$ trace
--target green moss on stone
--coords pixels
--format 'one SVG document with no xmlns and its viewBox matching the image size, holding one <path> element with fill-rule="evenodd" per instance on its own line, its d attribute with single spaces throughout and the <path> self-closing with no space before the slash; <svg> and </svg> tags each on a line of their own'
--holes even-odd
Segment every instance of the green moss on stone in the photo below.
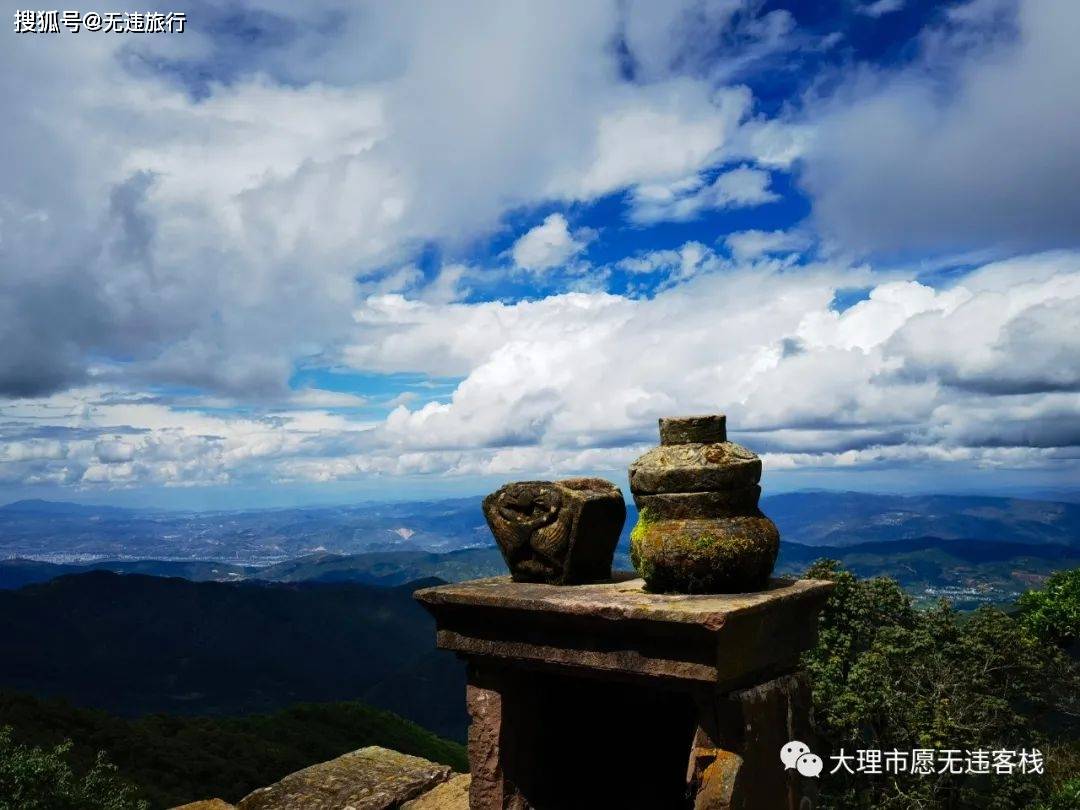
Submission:
<svg viewBox="0 0 1080 810">
<path fill-rule="evenodd" d="M 657 520 L 648 515 L 639 521 L 631 535 L 631 559 L 650 591 L 688 593 L 738 592 L 758 589 L 764 586 L 774 565 L 779 543 L 778 533 L 773 523 L 759 513 L 755 516 L 743 516 L 725 519 Z"/>
<path fill-rule="evenodd" d="M 630 556 L 631 562 L 638 574 L 648 582 L 652 569 L 641 552 L 641 543 L 654 521 L 649 510 L 644 509 L 639 512 L 638 520 L 631 532 L 630 539 Z"/>
</svg>

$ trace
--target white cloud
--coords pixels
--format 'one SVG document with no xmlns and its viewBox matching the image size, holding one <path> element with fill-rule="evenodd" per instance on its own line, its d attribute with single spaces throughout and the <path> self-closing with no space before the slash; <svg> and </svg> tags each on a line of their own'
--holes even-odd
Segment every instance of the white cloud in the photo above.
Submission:
<svg viewBox="0 0 1080 810">
<path fill-rule="evenodd" d="M 1080 25 L 1080 5 L 1070 0 L 1028 0 L 1019 3 L 982 1 L 955 9 L 948 22 L 923 32 L 921 58 L 897 70 L 854 69 L 828 99 L 810 99 L 806 117 L 815 130 L 803 153 L 803 183 L 812 196 L 815 224 L 845 249 L 859 251 L 943 252 L 994 247 L 1010 252 L 1075 246 L 1080 212 L 1080 151 L 1074 147 L 1080 128 L 1080 95 L 1070 90 L 1080 79 L 1074 33 Z"/>
<path fill-rule="evenodd" d="M 856 10 L 859 14 L 873 18 L 878 18 L 901 10 L 905 4 L 905 0 L 875 0 L 872 2 L 858 6 Z"/>
<path fill-rule="evenodd" d="M 305 387 L 294 391 L 288 398 L 289 405 L 301 408 L 358 408 L 367 404 L 367 400 L 363 397 L 348 393 Z"/>
<path fill-rule="evenodd" d="M 616 268 L 634 275 L 663 275 L 663 280 L 655 287 L 662 290 L 705 272 L 714 272 L 724 269 L 725 265 L 722 259 L 711 249 L 699 242 L 689 241 L 677 250 L 670 249 L 650 251 L 635 256 L 624 258 L 616 263 Z"/>
<path fill-rule="evenodd" d="M 9 483 L 95 487 L 216 484 L 243 481 L 325 481 L 381 475 L 562 475 L 585 471 L 617 472 L 653 441 L 656 417 L 681 412 L 726 410 L 734 435 L 763 453 L 770 469 L 863 468 L 916 463 L 952 465 L 954 469 L 1075 469 L 1080 435 L 1080 377 L 1072 360 L 1080 349 L 1072 335 L 1080 299 L 1080 253 L 1066 252 L 1035 255 L 986 265 L 947 288 L 935 289 L 911 280 L 875 281 L 868 271 L 830 263 L 800 267 L 762 258 L 752 265 L 726 263 L 693 242 L 669 256 L 637 257 L 642 262 L 720 261 L 651 298 L 634 299 L 602 293 L 567 293 L 519 303 L 436 303 L 373 295 L 356 311 L 356 341 L 341 361 L 369 371 L 412 369 L 435 377 L 463 377 L 445 400 L 427 401 L 401 396 L 386 419 L 363 418 L 344 395 L 311 390 L 262 413 L 235 412 L 227 402 L 170 402 L 93 387 L 0 406 L 0 478 Z M 869 297 L 840 313 L 829 306 L 838 288 L 871 285 Z"/>
<path fill-rule="evenodd" d="M 723 241 L 735 260 L 744 261 L 768 254 L 800 252 L 807 249 L 812 242 L 808 234 L 797 230 L 781 231 L 765 231 L 754 229 L 728 234 Z"/>
<path fill-rule="evenodd" d="M 792 166 L 805 152 L 813 137 L 813 128 L 804 124 L 796 124 L 776 119 L 755 119 L 746 122 L 733 137 L 732 152 L 752 157 L 757 164 L 769 169 L 789 170 Z"/>
<path fill-rule="evenodd" d="M 585 153 L 587 162 L 576 171 L 557 178 L 550 187 L 551 192 L 573 198 L 591 198 L 633 185 L 682 178 L 712 165 L 723 157 L 723 149 L 735 133 L 739 123 L 750 109 L 750 93 L 743 87 L 710 93 L 704 85 L 683 79 L 647 87 L 642 96 L 599 117 L 591 149 Z"/>
<path fill-rule="evenodd" d="M 1070 270 L 1075 267 L 1076 254 L 1062 253 L 992 264 L 971 275 L 963 286 L 971 292 L 969 297 L 944 312 L 927 312 L 895 332 L 890 340 L 890 348 L 904 359 L 903 372 L 910 375 L 934 375 L 945 383 L 959 388 L 1002 394 L 1080 390 L 1080 329 L 1080 276 Z M 1060 273 L 1048 275 L 1047 270 L 1060 267 Z M 1011 283 L 1003 289 L 1002 281 L 1007 278 Z"/>
<path fill-rule="evenodd" d="M 243 4 L 236 10 L 289 29 L 290 37 L 254 41 L 241 49 L 194 26 L 186 36 L 135 41 L 119 37 L 15 38 L 0 54 L 0 97 L 11 115 L 0 135 L 1 151 L 13 156 L 0 189 L 0 395 L 39 395 L 109 375 L 131 382 L 194 386 L 240 397 L 282 396 L 296 359 L 327 351 L 348 338 L 351 306 L 373 285 L 417 292 L 421 281 L 401 275 L 422 244 L 438 244 L 454 267 L 454 253 L 496 231 L 508 209 L 586 199 L 642 184 L 666 183 L 707 170 L 720 160 L 750 158 L 739 131 L 752 102 L 748 90 L 669 70 L 646 81 L 625 81 L 612 41 L 622 28 L 649 11 L 609 2 L 502 5 L 473 12 L 441 4 L 344 6 L 331 0 L 303 7 L 280 3 Z M 175 75 L 196 76 L 208 66 L 238 65 L 238 72 L 193 98 L 174 82 Z M 466 273 L 450 269 L 419 295 L 444 301 L 463 295 Z M 747 44 L 781 36 L 776 26 L 740 32 Z M 34 103 L 25 104 L 25 75 L 34 75 Z M 321 13 L 335 18 L 334 29 L 309 24 Z M 574 251 L 584 236 L 572 233 L 562 252 Z M 159 73 L 147 66 L 163 64 L 178 70 Z M 721 31 L 730 14 L 713 18 Z M 526 262 L 555 261 L 550 254 Z"/>
<path fill-rule="evenodd" d="M 809 95 L 803 114 L 765 118 L 737 77 L 802 43 L 787 12 L 754 15 L 743 2 L 499 4 L 471 13 L 451 4 L 292 4 L 261 0 L 237 10 L 269 15 L 292 34 L 239 49 L 199 31 L 173 38 L 15 37 L 0 53 L 0 98 L 9 114 L 0 141 L 8 160 L 0 190 L 0 394 L 0 470 L 3 482 L 100 486 L 217 484 L 241 480 L 321 480 L 377 474 L 500 474 L 620 467 L 653 438 L 652 419 L 672 412 L 724 408 L 775 464 L 857 466 L 920 460 L 990 465 L 1066 464 L 1076 444 L 1076 253 L 1043 253 L 984 267 L 948 288 L 934 289 L 897 273 L 886 280 L 837 261 L 801 268 L 777 255 L 804 248 L 801 231 L 747 231 L 727 237 L 730 260 L 697 240 L 616 260 L 575 281 L 576 291 L 515 303 L 471 302 L 490 270 L 457 261 L 500 230 L 507 212 L 585 201 L 625 190 L 636 222 L 689 221 L 708 211 L 762 204 L 774 199 L 770 171 L 798 168 L 833 256 L 880 250 L 999 249 L 1007 254 L 1075 244 L 1080 204 L 1080 103 L 1076 94 L 1075 3 L 1021 3 L 1015 39 L 1001 20 L 1009 4 L 985 0 L 953 8 L 923 38 L 920 58 L 896 70 L 857 69 L 828 100 Z M 441 399 L 393 397 L 390 417 L 374 421 L 362 397 L 287 386 L 300 357 L 375 372 L 412 371 L 464 379 Z M 579 260 L 589 237 L 557 213 L 519 240 L 511 252 L 519 267 L 539 271 Z M 193 98 L 173 78 L 225 63 L 237 69 Z M 647 283 L 650 297 L 617 296 L 594 288 L 615 270 Z M 838 287 L 872 287 L 870 297 L 841 313 L 829 308 Z M 413 263 L 429 244 L 447 259 L 433 278 Z M 180 386 L 205 392 L 182 400 L 146 393 Z M 334 18 L 336 29 L 306 24 L 322 13 Z"/>
<path fill-rule="evenodd" d="M 135 451 L 133 444 L 118 440 L 101 440 L 96 443 L 95 450 L 97 459 L 106 464 L 127 463 L 134 459 Z"/>
<path fill-rule="evenodd" d="M 98 387 L 86 387 L 40 399 L 26 399 L 0 406 L 0 482 L 27 485 L 54 483 L 78 487 L 174 486 L 217 485 L 247 480 L 265 483 L 284 460 L 309 454 L 336 454 L 351 447 L 352 437 L 369 431 L 372 423 L 323 409 L 356 406 L 358 398 L 310 388 L 298 393 L 289 409 L 268 410 L 256 415 L 234 412 L 227 402 L 204 403 L 202 411 L 197 401 L 161 402 L 141 393 L 124 395 Z M 57 438 L 42 439 L 40 432 Z"/>
<path fill-rule="evenodd" d="M 520 268 L 532 271 L 543 271 L 564 265 L 583 251 L 587 246 L 589 234 L 583 233 L 571 234 L 566 218 L 562 214 L 554 213 L 547 216 L 541 224 L 536 226 L 521 236 L 513 245 L 511 253 L 515 265 Z"/>
<path fill-rule="evenodd" d="M 796 32 L 796 20 L 790 11 L 779 9 L 760 14 L 760 4 L 743 0 L 712 0 L 689 3 L 660 3 L 649 0 L 629 0 L 623 4 L 629 10 L 623 22 L 623 34 L 638 78 L 647 82 L 662 79 L 681 72 L 709 74 L 716 82 L 727 84 L 738 81 L 765 62 L 799 46 L 800 38 Z M 717 43 L 724 43 L 718 54 Z"/>
<path fill-rule="evenodd" d="M 913 281 L 879 282 L 867 299 L 839 314 L 829 306 L 837 288 L 867 284 L 866 273 L 826 265 L 797 269 L 766 263 L 698 276 L 650 299 L 631 301 L 612 296 L 566 295 L 512 305 L 494 303 L 440 308 L 412 305 L 391 326 L 384 317 L 405 302 L 371 301 L 360 323 L 382 321 L 382 339 L 358 346 L 352 358 L 364 367 L 419 367 L 431 374 L 467 374 L 449 402 L 398 409 L 377 433 L 385 440 L 413 450 L 464 451 L 471 446 L 534 446 L 551 448 L 622 446 L 647 437 L 655 417 L 675 411 L 727 410 L 733 426 L 789 453 L 806 442 L 821 452 L 843 453 L 855 447 L 913 447 L 929 458 L 932 446 L 963 436 L 969 459 L 996 442 L 968 417 L 964 405 L 1000 413 L 1004 425 L 1016 419 L 1007 400 L 972 382 L 972 370 L 1009 380 L 1013 370 L 1027 369 L 1021 391 L 1036 402 L 1057 398 L 1056 408 L 1080 409 L 1075 393 L 1080 382 L 1059 360 L 1072 347 L 1051 329 L 1025 331 L 1025 319 L 1043 318 L 1048 305 L 1066 317 L 1080 301 L 1080 255 L 1069 253 L 1044 255 L 985 267 L 949 289 L 936 290 Z M 441 334 L 472 336 L 449 353 Z M 644 265 L 673 257 L 638 257 Z M 1061 433 L 1061 447 L 1078 438 Z M 1028 342 L 1018 343 L 1010 336 L 1022 332 Z M 1039 354 L 1048 356 L 1047 363 L 1030 363 Z M 1036 422 L 1025 422 L 1027 432 L 1038 431 Z"/>
<path fill-rule="evenodd" d="M 769 188 L 771 178 L 768 171 L 743 166 L 721 173 L 709 184 L 699 174 L 672 183 L 643 185 L 636 186 L 632 195 L 632 218 L 639 223 L 653 223 L 661 221 L 687 221 L 695 218 L 705 211 L 732 208 L 756 206 L 779 199 Z"/>
<path fill-rule="evenodd" d="M 468 266 L 461 264 L 449 264 L 443 266 L 435 277 L 422 291 L 420 295 L 422 300 L 438 303 L 450 303 L 468 295 L 469 289 L 464 285 L 468 277 L 473 271 Z"/>
</svg>

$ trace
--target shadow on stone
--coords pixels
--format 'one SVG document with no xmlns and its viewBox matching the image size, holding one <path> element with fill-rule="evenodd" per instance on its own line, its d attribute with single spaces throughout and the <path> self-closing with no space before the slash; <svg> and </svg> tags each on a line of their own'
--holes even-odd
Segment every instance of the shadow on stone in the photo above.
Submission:
<svg viewBox="0 0 1080 810">
<path fill-rule="evenodd" d="M 537 810 L 582 810 L 606 807 L 631 808 L 690 808 L 686 781 L 687 759 L 697 722 L 695 703 L 687 693 L 659 690 L 649 686 L 526 671 L 507 673 L 503 682 L 505 713 L 503 719 L 503 767 L 507 781 L 513 783 L 530 808 Z"/>
</svg>

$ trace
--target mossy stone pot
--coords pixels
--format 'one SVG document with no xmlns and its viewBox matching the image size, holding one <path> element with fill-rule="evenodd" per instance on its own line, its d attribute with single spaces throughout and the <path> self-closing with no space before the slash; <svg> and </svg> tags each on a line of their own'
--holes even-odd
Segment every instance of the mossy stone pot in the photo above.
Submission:
<svg viewBox="0 0 1080 810">
<path fill-rule="evenodd" d="M 755 591 L 765 587 L 775 564 L 779 546 L 778 528 L 758 508 L 761 461 L 751 450 L 726 440 L 726 419 L 721 415 L 660 419 L 661 445 L 641 456 L 629 467 L 629 481 L 640 516 L 631 536 L 631 560 L 650 591 L 665 593 L 729 593 Z"/>
<path fill-rule="evenodd" d="M 648 590 L 660 593 L 728 593 L 756 591 L 764 588 L 774 567 L 779 547 L 779 532 L 771 520 L 761 514 L 719 518 L 673 519 L 653 518 L 647 510 L 641 514 L 631 534 L 631 561 L 646 583 Z"/>
</svg>

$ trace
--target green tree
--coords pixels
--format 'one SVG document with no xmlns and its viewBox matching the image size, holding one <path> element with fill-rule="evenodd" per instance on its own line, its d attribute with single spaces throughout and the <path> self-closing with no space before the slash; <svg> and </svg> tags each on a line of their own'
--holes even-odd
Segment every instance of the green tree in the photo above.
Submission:
<svg viewBox="0 0 1080 810">
<path fill-rule="evenodd" d="M 1037 637 L 1065 647 L 1080 640 L 1080 567 L 1070 570 L 1057 572 L 1050 576 L 1042 589 L 1029 591 L 1021 595 L 1017 602 L 1023 624 Z"/>
<path fill-rule="evenodd" d="M 14 743 L 9 726 L 0 730 L 0 810 L 147 810 L 147 802 L 135 799 L 134 789 L 121 779 L 115 768 L 101 752 L 91 769 L 81 777 L 75 774 L 67 760 L 72 745 L 69 741 L 48 750 Z"/>
<path fill-rule="evenodd" d="M 1038 714 L 1078 687 L 1076 670 L 1061 650 L 1029 632 L 1025 625 L 999 610 L 987 607 L 962 615 L 944 601 L 927 610 L 916 610 L 896 582 L 889 579 L 859 580 L 834 561 L 820 561 L 807 572 L 808 576 L 833 580 L 837 585 L 822 614 L 818 645 L 804 658 L 814 694 L 815 723 L 829 753 L 869 749 L 910 751 L 915 748 L 975 750 L 1034 748 L 1047 742 L 1036 722 Z M 985 776 L 946 773 L 929 776 L 876 776 L 842 771 L 822 778 L 822 806 L 836 808 L 949 808 L 1024 809 L 1050 792 L 1049 779 L 1037 775 Z"/>
<path fill-rule="evenodd" d="M 1070 779 L 1064 783 L 1046 800 L 1038 804 L 1033 810 L 1075 810 L 1080 807 L 1080 777 Z"/>
<path fill-rule="evenodd" d="M 213 796 L 235 802 L 254 789 L 268 785 L 297 770 L 368 745 L 378 745 L 449 765 L 458 771 L 469 770 L 464 746 L 445 740 L 391 713 L 357 702 L 299 704 L 273 714 L 236 717 L 151 715 L 135 718 L 117 717 L 102 711 L 71 706 L 66 702 L 0 690 L 0 726 L 10 726 L 19 743 L 50 749 L 67 738 L 75 743 L 65 759 L 77 774 L 92 768 L 98 751 L 104 750 L 123 776 L 153 808 L 170 807 Z"/>
</svg>

